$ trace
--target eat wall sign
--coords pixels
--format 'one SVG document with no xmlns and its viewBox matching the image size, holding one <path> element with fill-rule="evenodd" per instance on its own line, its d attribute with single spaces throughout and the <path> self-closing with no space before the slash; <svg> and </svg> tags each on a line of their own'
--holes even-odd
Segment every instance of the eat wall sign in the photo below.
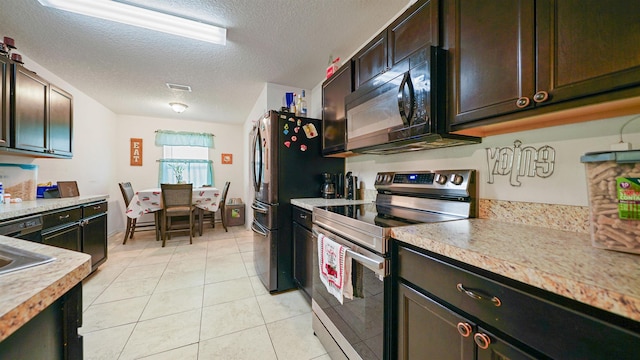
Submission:
<svg viewBox="0 0 640 360">
<path fill-rule="evenodd" d="M 143 139 L 139 138 L 131 138 L 130 141 L 130 165 L 133 166 L 142 166 L 142 147 Z"/>
</svg>

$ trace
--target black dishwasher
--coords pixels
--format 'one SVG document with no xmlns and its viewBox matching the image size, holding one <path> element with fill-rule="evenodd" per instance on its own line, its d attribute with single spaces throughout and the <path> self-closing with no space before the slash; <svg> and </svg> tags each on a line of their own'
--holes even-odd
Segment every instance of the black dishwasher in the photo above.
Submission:
<svg viewBox="0 0 640 360">
<path fill-rule="evenodd" d="M 41 215 L 35 215 L 5 222 L 0 225 L 0 235 L 6 236 L 14 238 L 27 240 L 40 243 L 42 242 L 41 233 L 43 226 L 43 220 Z"/>
</svg>

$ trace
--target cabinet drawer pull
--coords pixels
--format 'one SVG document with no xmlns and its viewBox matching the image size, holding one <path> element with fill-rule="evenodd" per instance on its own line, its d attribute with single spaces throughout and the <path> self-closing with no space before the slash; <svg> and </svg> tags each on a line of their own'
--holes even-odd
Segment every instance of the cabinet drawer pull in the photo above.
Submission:
<svg viewBox="0 0 640 360">
<path fill-rule="evenodd" d="M 462 283 L 458 283 L 456 286 L 457 290 L 476 300 L 486 300 L 490 301 L 497 307 L 501 306 L 501 300 L 495 296 L 491 297 L 492 296 L 485 295 L 477 291 L 473 291 L 471 290 L 465 289 Z"/>
<path fill-rule="evenodd" d="M 63 216 L 59 216 L 59 220 L 63 220 L 69 218 L 70 216 L 70 214 L 67 214 Z"/>
<path fill-rule="evenodd" d="M 467 323 L 459 322 L 457 325 L 457 329 L 461 336 L 465 337 L 469 337 L 472 331 L 472 329 L 471 325 Z"/>
<path fill-rule="evenodd" d="M 299 214 L 299 216 L 300 218 L 305 220 L 307 219 L 307 215 L 305 214 Z"/>
<path fill-rule="evenodd" d="M 95 210 L 100 210 L 101 208 L 101 206 L 99 205 L 97 205 L 92 208 Z"/>
<path fill-rule="evenodd" d="M 474 336 L 474 340 L 478 347 L 484 350 L 488 348 L 491 342 L 491 340 L 489 336 L 483 333 L 476 333 Z"/>
<path fill-rule="evenodd" d="M 549 94 L 545 91 L 539 91 L 533 96 L 533 100 L 537 103 L 540 103 L 545 101 L 549 99 Z"/>
<path fill-rule="evenodd" d="M 520 97 L 516 102 L 516 106 L 519 108 L 523 108 L 527 107 L 530 103 L 530 99 L 527 97 Z"/>
</svg>

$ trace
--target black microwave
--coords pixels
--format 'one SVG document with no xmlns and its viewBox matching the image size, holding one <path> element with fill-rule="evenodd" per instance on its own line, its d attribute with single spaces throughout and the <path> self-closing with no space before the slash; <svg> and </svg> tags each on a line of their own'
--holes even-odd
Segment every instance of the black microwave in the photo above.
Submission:
<svg viewBox="0 0 640 360">
<path fill-rule="evenodd" d="M 359 153 L 386 154 L 479 143 L 481 138 L 447 133 L 446 118 L 446 50 L 439 47 L 430 46 L 422 49 L 362 86 L 345 98 L 347 116 L 347 150 Z"/>
</svg>

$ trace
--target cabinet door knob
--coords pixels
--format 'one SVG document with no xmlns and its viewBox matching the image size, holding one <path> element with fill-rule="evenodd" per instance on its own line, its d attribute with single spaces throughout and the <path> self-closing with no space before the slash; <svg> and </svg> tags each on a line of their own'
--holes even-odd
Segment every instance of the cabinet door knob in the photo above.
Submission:
<svg viewBox="0 0 640 360">
<path fill-rule="evenodd" d="M 537 103 L 540 103 L 545 101 L 549 99 L 549 94 L 545 91 L 539 91 L 533 96 L 533 100 Z"/>
<path fill-rule="evenodd" d="M 472 331 L 472 329 L 471 325 L 467 323 L 459 322 L 457 325 L 457 329 L 461 336 L 465 337 L 469 337 Z"/>
<path fill-rule="evenodd" d="M 530 103 L 530 99 L 527 97 L 520 97 L 516 102 L 516 106 L 519 108 L 523 108 L 527 107 Z"/>
<path fill-rule="evenodd" d="M 483 333 L 478 333 L 474 334 L 474 340 L 478 347 L 484 350 L 488 348 L 491 342 L 491 340 L 489 336 Z"/>
</svg>

